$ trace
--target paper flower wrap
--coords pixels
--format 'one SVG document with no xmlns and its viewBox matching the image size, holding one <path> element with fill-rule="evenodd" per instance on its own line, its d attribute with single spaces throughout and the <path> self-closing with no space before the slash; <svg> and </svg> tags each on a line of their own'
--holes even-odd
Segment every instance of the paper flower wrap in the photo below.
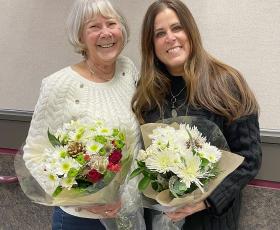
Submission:
<svg viewBox="0 0 280 230">
<path fill-rule="evenodd" d="M 48 138 L 51 145 L 45 147 L 42 153 L 43 157 L 38 164 L 35 173 L 32 170 L 32 176 L 26 167 L 22 155 L 18 154 L 15 161 L 15 168 L 22 189 L 27 196 L 34 202 L 50 206 L 83 206 L 95 204 L 106 204 L 111 203 L 119 199 L 120 187 L 123 183 L 130 168 L 133 156 L 130 147 L 129 135 L 127 135 L 125 129 L 118 127 L 112 127 L 99 120 L 95 120 L 90 123 L 84 123 L 78 120 L 65 124 L 53 134 L 48 131 Z"/>
<path fill-rule="evenodd" d="M 212 122 L 202 118 L 186 116 L 174 118 L 166 119 L 157 123 L 150 123 L 142 125 L 141 129 L 145 150 L 140 150 L 138 157 L 138 167 L 130 176 L 131 178 L 142 173 L 143 177 L 138 184 L 139 189 L 142 190 L 144 195 L 151 199 L 147 199 L 144 206 L 161 211 L 173 211 L 185 205 L 191 205 L 206 199 L 223 180 L 228 175 L 236 169 L 243 162 L 243 157 L 228 151 L 227 143 L 220 129 Z"/>
</svg>

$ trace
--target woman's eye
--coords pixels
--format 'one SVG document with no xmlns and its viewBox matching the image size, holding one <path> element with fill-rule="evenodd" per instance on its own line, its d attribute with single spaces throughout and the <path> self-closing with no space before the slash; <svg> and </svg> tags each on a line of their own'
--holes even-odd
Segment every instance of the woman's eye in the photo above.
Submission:
<svg viewBox="0 0 280 230">
<path fill-rule="evenodd" d="M 176 31 L 181 31 L 182 30 L 182 26 L 178 25 L 179 26 L 175 26 L 173 29 L 173 31 L 178 32 Z"/>
<path fill-rule="evenodd" d="M 90 29 L 94 29 L 98 27 L 97 26 L 96 24 L 92 24 L 88 26 Z"/>
<path fill-rule="evenodd" d="M 111 22 L 107 25 L 111 28 L 112 28 L 116 26 L 118 24 L 115 22 Z"/>
<path fill-rule="evenodd" d="M 161 31 L 160 32 L 156 32 L 155 35 L 156 38 L 159 38 L 164 36 L 165 34 L 165 32 Z"/>
</svg>

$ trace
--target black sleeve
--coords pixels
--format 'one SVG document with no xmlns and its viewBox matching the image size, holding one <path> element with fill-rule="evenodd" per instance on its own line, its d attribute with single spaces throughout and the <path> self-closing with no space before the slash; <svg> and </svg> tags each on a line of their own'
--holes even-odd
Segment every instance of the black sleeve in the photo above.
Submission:
<svg viewBox="0 0 280 230">
<path fill-rule="evenodd" d="M 224 127 L 224 134 L 230 148 L 231 152 L 238 154 L 244 157 L 244 161 L 238 168 L 225 178 L 223 182 L 219 185 L 207 199 L 211 206 L 211 213 L 217 215 L 221 215 L 229 209 L 233 203 L 234 199 L 247 184 L 251 180 L 256 176 L 260 168 L 262 155 L 260 139 L 260 133 L 258 119 L 258 115 L 250 115 L 245 117 L 240 118 L 229 124 Z"/>
</svg>

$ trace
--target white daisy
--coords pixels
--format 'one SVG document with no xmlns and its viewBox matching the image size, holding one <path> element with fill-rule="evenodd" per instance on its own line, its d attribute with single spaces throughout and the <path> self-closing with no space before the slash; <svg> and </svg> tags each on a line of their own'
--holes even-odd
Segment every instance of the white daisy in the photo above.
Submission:
<svg viewBox="0 0 280 230">
<path fill-rule="evenodd" d="M 82 166 L 74 159 L 70 157 L 65 157 L 67 158 L 62 159 L 60 162 L 58 170 L 58 175 L 66 175 L 69 171 L 71 168 L 78 169 Z"/>
<path fill-rule="evenodd" d="M 209 162 L 214 163 L 215 163 L 219 161 L 221 157 L 221 152 L 217 147 L 213 146 L 208 143 L 206 143 L 202 145 L 202 147 L 197 150 L 200 156 L 203 158 L 207 159 Z"/>
<path fill-rule="evenodd" d="M 62 178 L 60 184 L 61 182 L 61 186 L 64 188 L 68 188 L 66 189 L 70 190 L 74 184 L 77 184 L 76 180 L 74 179 L 76 178 L 70 177 L 64 177 L 66 178 Z"/>
<path fill-rule="evenodd" d="M 98 127 L 96 130 L 96 134 L 98 135 L 107 136 L 111 136 L 113 134 L 113 130 L 109 128 L 105 127 Z"/>
<path fill-rule="evenodd" d="M 60 184 L 60 180 L 61 180 L 57 175 L 51 172 L 44 171 L 40 171 L 37 175 L 38 175 L 38 181 L 39 183 L 44 189 L 48 194 L 52 195 L 53 193 Z"/>
<path fill-rule="evenodd" d="M 88 141 L 86 145 L 86 149 L 87 153 L 90 153 L 88 154 L 93 155 L 98 154 L 98 153 L 103 146 L 102 144 L 94 141 Z"/>
</svg>

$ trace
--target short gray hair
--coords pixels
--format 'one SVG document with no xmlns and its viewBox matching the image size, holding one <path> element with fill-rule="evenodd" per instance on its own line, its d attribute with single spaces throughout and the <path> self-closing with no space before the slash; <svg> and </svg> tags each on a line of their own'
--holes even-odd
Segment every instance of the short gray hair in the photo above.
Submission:
<svg viewBox="0 0 280 230">
<path fill-rule="evenodd" d="M 128 26 L 126 20 L 123 15 L 118 12 L 112 5 L 108 0 L 76 0 L 69 14 L 66 26 L 67 28 L 68 39 L 71 45 L 73 45 L 75 49 L 75 52 L 85 55 L 86 49 L 85 45 L 81 42 L 81 38 L 85 23 L 90 19 L 94 18 L 101 15 L 107 18 L 114 18 L 118 20 L 121 25 L 122 35 L 123 33 L 124 42 L 123 46 L 127 45 L 129 35 L 129 31 Z"/>
</svg>

